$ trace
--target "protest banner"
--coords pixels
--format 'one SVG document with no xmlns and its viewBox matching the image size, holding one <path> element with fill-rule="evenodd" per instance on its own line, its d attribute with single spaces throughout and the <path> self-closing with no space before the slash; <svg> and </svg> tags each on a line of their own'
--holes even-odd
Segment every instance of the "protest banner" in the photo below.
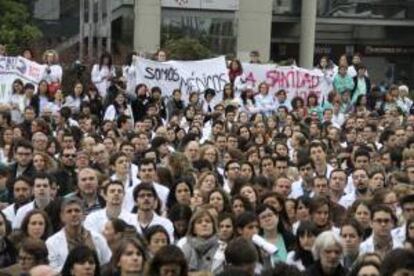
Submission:
<svg viewBox="0 0 414 276">
<path fill-rule="evenodd" d="M 270 93 L 274 94 L 276 92 L 283 89 L 287 92 L 288 99 L 290 100 L 297 96 L 299 96 L 306 100 L 307 96 L 311 93 L 316 94 L 320 99 L 323 95 L 323 75 L 321 71 L 316 69 L 312 70 L 309 70 L 295 66 L 278 66 L 274 64 L 258 64 L 242 63 L 246 84 L 247 85 L 253 87 L 257 92 L 259 84 L 263 82 L 269 84 Z"/>
<path fill-rule="evenodd" d="M 191 92 L 204 93 L 205 89 L 210 88 L 216 90 L 216 95 L 212 102 L 217 102 L 222 100 L 222 92 L 225 84 L 229 82 L 228 72 L 226 66 L 225 58 L 222 55 L 221 57 L 196 61 L 174 61 L 160 62 L 144 59 L 139 57 L 135 60 L 137 84 L 143 83 L 150 87 L 158 86 L 162 89 L 163 95 L 170 96 L 175 88 L 182 90 L 182 99 L 187 102 Z"/>
<path fill-rule="evenodd" d="M 43 77 L 46 66 L 42 65 L 19 56 L 20 57 L 14 57 L 7 56 L 3 57 L 0 57 L 0 103 L 7 103 L 12 93 L 12 85 L 15 79 L 19 78 L 25 83 L 33 83 L 37 88 L 37 85 Z"/>
</svg>

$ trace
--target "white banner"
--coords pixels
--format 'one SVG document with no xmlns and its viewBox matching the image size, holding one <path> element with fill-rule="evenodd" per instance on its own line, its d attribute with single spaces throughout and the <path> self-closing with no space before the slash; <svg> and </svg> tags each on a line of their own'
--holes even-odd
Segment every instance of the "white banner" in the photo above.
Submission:
<svg viewBox="0 0 414 276">
<path fill-rule="evenodd" d="M 36 86 L 40 81 L 43 77 L 46 66 L 37 63 L 29 60 L 22 57 L 0 57 L 0 103 L 7 103 L 12 93 L 12 84 L 14 80 L 19 78 L 25 83 L 31 82 Z"/>
<path fill-rule="evenodd" d="M 136 70 L 137 84 L 144 83 L 150 88 L 156 86 L 161 88 L 163 95 L 168 96 L 172 94 L 173 90 L 179 88 L 182 92 L 182 99 L 187 102 L 191 92 L 198 92 L 202 95 L 207 88 L 215 89 L 216 93 L 214 100 L 222 101 L 222 92 L 225 84 L 229 82 L 228 72 L 226 65 L 224 56 L 221 57 L 197 61 L 175 61 L 159 62 L 145 59 L 138 57 L 136 61 Z"/>
<path fill-rule="evenodd" d="M 288 99 L 290 100 L 297 96 L 299 96 L 306 100 L 308 95 L 311 93 L 317 94 L 320 99 L 323 95 L 322 91 L 323 81 L 323 73 L 319 70 L 309 70 L 294 66 L 278 66 L 275 64 L 258 64 L 242 63 L 243 71 L 248 85 L 253 87 L 257 91 L 260 83 L 265 82 L 269 85 L 270 91 L 273 94 L 283 88 L 287 93 Z"/>
</svg>

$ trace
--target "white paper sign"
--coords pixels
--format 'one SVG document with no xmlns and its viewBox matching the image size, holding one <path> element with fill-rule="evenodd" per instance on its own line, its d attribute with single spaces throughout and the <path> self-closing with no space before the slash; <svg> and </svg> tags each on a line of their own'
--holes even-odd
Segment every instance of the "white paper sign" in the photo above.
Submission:
<svg viewBox="0 0 414 276">
<path fill-rule="evenodd" d="M 191 92 L 197 92 L 202 93 L 208 88 L 214 89 L 216 93 L 215 99 L 222 99 L 222 92 L 225 84 L 229 82 L 228 72 L 226 65 L 224 56 L 216 58 L 196 61 L 175 61 L 159 62 L 145 59 L 138 57 L 136 63 L 137 84 L 143 83 L 150 87 L 157 86 L 161 88 L 163 95 L 170 96 L 174 89 L 180 89 L 182 93 L 182 99 L 187 101 Z"/>
<path fill-rule="evenodd" d="M 257 92 L 259 84 L 263 82 L 268 84 L 270 89 L 270 93 L 274 94 L 276 92 L 283 89 L 287 92 L 288 99 L 290 100 L 297 96 L 299 96 L 306 100 L 307 96 L 312 92 L 321 98 L 322 94 L 323 75 L 320 70 L 309 70 L 294 66 L 278 66 L 274 64 L 258 64 L 242 63 L 243 71 L 248 85 L 253 87 Z"/>
<path fill-rule="evenodd" d="M 40 81 L 44 75 L 44 73 L 46 66 L 37 63 L 29 60 L 22 57 L 11 57 L 7 56 L 5 57 L 0 57 L 0 103 L 7 103 L 12 93 L 12 85 L 15 79 L 19 78 L 25 83 L 30 82 L 36 86 Z"/>
</svg>

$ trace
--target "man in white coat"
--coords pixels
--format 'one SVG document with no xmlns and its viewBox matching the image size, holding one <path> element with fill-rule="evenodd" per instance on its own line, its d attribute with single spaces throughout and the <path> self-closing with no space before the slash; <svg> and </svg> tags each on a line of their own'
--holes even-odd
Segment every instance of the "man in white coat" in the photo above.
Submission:
<svg viewBox="0 0 414 276">
<path fill-rule="evenodd" d="M 360 254 L 377 252 L 382 258 L 392 250 L 398 248 L 402 248 L 403 244 L 395 237 L 391 235 L 391 231 L 394 226 L 396 222 L 396 218 L 391 208 L 385 205 L 377 205 L 372 208 L 371 213 L 372 235 L 363 242 L 360 246 Z"/>
<path fill-rule="evenodd" d="M 63 200 L 61 207 L 61 220 L 64 226 L 61 230 L 46 240 L 46 244 L 49 253 L 48 257 L 50 266 L 51 266 L 57 271 L 61 271 L 61 270 L 70 251 L 80 245 L 85 245 L 95 250 L 98 256 L 100 266 L 101 266 L 109 262 L 111 257 L 111 251 L 105 239 L 101 234 L 88 230 L 82 226 L 82 219 L 84 212 L 82 201 L 75 197 L 71 197 Z"/>
<path fill-rule="evenodd" d="M 414 194 L 409 194 L 411 195 L 404 196 L 400 201 L 400 205 L 402 209 L 402 213 L 405 221 L 405 223 L 401 226 L 392 230 L 392 236 L 399 240 L 402 243 L 404 243 L 407 237 L 406 238 L 407 228 L 406 230 L 407 225 L 407 221 L 411 219 L 414 219 Z"/>
<path fill-rule="evenodd" d="M 20 229 L 22 222 L 28 212 L 29 213 L 31 210 L 36 209 L 45 210 L 49 205 L 52 201 L 52 179 L 50 175 L 45 173 L 38 173 L 34 176 L 33 185 L 33 190 L 34 200 L 18 209 L 12 225 L 13 229 Z"/>
<path fill-rule="evenodd" d="M 84 222 L 84 227 L 92 231 L 97 232 L 102 234 L 106 223 L 112 218 L 118 218 L 130 224 L 135 220 L 135 216 L 133 214 L 126 211 L 122 209 L 122 204 L 124 197 L 124 184 L 117 180 L 112 180 L 104 186 L 104 197 L 106 201 L 106 206 L 104 209 L 98 210 L 89 214 L 86 218 Z"/>
<path fill-rule="evenodd" d="M 155 211 L 157 202 L 157 194 L 155 189 L 152 183 L 143 182 L 133 190 L 133 195 L 136 201 L 136 204 L 138 208 L 138 211 L 133 224 L 131 225 L 135 226 L 139 234 L 144 234 L 145 230 L 152 226 L 157 225 L 161 225 L 168 232 L 171 243 L 173 243 L 174 239 L 174 228 L 172 222 L 168 219 L 158 215 Z"/>
</svg>

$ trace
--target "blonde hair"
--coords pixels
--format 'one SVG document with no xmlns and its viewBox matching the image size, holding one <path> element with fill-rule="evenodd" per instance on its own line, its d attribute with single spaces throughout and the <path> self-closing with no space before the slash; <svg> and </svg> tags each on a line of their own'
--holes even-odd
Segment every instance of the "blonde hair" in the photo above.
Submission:
<svg viewBox="0 0 414 276">
<path fill-rule="evenodd" d="M 47 62 L 47 56 L 49 55 L 53 55 L 53 63 L 55 64 L 59 62 L 59 56 L 56 50 L 50 49 L 48 50 L 46 50 L 43 54 L 42 58 L 44 62 Z"/>
</svg>

